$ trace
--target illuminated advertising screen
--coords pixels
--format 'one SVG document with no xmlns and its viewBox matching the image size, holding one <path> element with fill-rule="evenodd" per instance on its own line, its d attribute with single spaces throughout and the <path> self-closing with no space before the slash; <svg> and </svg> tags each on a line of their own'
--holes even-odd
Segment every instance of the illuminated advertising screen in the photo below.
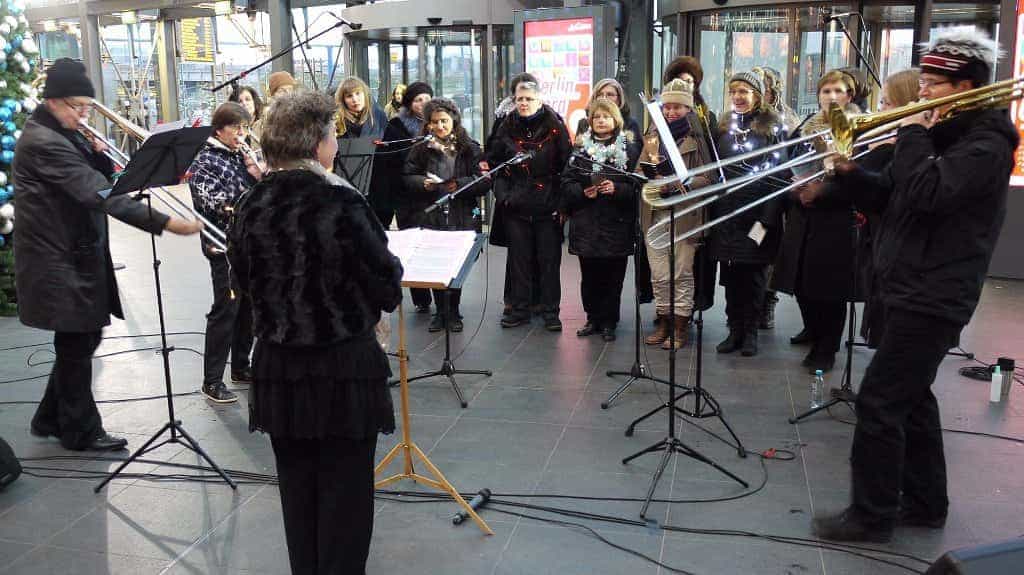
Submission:
<svg viewBox="0 0 1024 575">
<path fill-rule="evenodd" d="M 1013 76 L 1018 77 L 1024 73 L 1024 0 L 1018 0 L 1017 7 L 1016 32 L 1013 56 Z M 1015 151 L 1015 163 L 1010 182 L 1011 186 L 1024 186 L 1024 144 Z M 1024 142 L 1024 108 L 1019 100 L 1015 100 L 1011 106 L 1012 119 Z"/>
<path fill-rule="evenodd" d="M 570 134 L 575 136 L 575 129 L 580 119 L 586 117 L 586 107 L 589 100 L 594 70 L 593 32 L 594 28 L 594 17 L 524 22 L 525 70 L 538 78 L 545 102 L 561 115 L 566 122 Z"/>
</svg>

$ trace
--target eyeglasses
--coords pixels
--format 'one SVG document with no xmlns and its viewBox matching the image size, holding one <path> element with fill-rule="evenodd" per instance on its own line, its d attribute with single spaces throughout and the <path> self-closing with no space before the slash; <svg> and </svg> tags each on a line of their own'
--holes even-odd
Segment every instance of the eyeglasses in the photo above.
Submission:
<svg viewBox="0 0 1024 575">
<path fill-rule="evenodd" d="M 76 104 L 71 101 L 67 99 L 63 99 L 64 104 L 75 112 L 79 114 L 92 111 L 94 107 L 93 103 L 89 102 L 80 104 Z"/>
<path fill-rule="evenodd" d="M 919 88 L 924 89 L 929 88 L 945 84 L 952 84 L 951 80 L 930 80 L 922 78 L 918 80 Z"/>
</svg>

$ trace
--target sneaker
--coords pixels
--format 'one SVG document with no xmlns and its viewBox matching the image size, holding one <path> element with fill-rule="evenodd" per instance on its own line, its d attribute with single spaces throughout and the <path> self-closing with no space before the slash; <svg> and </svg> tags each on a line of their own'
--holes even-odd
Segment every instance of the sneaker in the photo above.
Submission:
<svg viewBox="0 0 1024 575">
<path fill-rule="evenodd" d="M 251 368 L 246 367 L 246 368 L 236 371 L 232 370 L 231 375 L 231 379 L 232 383 L 243 385 L 251 384 L 253 378 Z"/>
<path fill-rule="evenodd" d="M 439 332 L 444 330 L 444 324 L 445 324 L 443 316 L 440 314 L 434 314 L 431 319 L 430 323 L 428 327 L 428 332 L 433 333 Z"/>
<path fill-rule="evenodd" d="M 556 332 L 560 332 L 562 329 L 562 324 L 559 318 L 556 314 L 549 314 L 544 317 L 544 327 L 547 331 Z"/>
<path fill-rule="evenodd" d="M 579 337 L 586 337 L 598 332 L 597 328 L 591 321 L 587 321 L 583 326 L 576 331 L 576 335 Z"/>
<path fill-rule="evenodd" d="M 607 342 L 611 342 L 616 340 L 616 332 L 615 328 L 610 327 L 606 327 L 601 330 L 601 334 L 603 341 Z"/>
<path fill-rule="evenodd" d="M 202 394 L 212 401 L 218 403 L 233 403 L 237 401 L 237 395 L 227 389 L 226 385 L 221 381 L 211 384 L 204 383 L 201 389 Z"/>
<path fill-rule="evenodd" d="M 450 331 L 454 333 L 458 333 L 463 331 L 464 327 L 463 321 L 461 317 L 456 317 L 449 320 Z"/>
<path fill-rule="evenodd" d="M 503 316 L 500 323 L 503 328 L 508 328 L 517 327 L 529 321 L 529 314 L 519 313 L 514 311 Z"/>
</svg>

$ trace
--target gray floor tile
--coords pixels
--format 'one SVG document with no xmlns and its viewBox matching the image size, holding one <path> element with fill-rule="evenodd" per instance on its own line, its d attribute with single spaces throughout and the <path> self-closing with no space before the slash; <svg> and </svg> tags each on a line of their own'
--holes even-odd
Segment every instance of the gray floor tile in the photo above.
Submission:
<svg viewBox="0 0 1024 575">
<path fill-rule="evenodd" d="M 653 564 L 626 553 L 608 553 L 609 547 L 586 533 L 577 530 L 560 527 L 522 524 L 517 528 L 494 573 L 504 575 L 528 574 L 533 575 L 585 575 L 655 574 L 658 570 Z M 661 536 L 654 534 L 632 534 L 619 532 L 601 534 L 607 539 L 656 559 L 660 550 Z M 604 557 L 602 561 L 593 561 L 596 556 Z"/>
<path fill-rule="evenodd" d="M 4 573 L 8 575 L 155 575 L 160 573 L 166 561 L 108 553 L 73 550 L 50 547 L 39 547 L 16 562 Z"/>
</svg>

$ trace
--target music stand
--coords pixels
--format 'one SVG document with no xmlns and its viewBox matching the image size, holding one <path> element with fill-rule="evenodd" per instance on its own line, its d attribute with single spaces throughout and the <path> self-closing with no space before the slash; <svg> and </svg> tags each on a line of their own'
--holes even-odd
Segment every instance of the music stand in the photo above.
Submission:
<svg viewBox="0 0 1024 575">
<path fill-rule="evenodd" d="M 372 138 L 338 138 L 338 152 L 334 161 L 335 173 L 345 178 L 363 195 L 368 195 L 374 160 L 376 145 Z"/>
<path fill-rule="evenodd" d="M 202 146 L 210 136 L 213 128 L 207 127 L 187 128 L 154 134 L 135 152 L 111 191 L 111 195 L 117 195 L 139 192 L 138 198 L 145 198 L 152 218 L 152 195 L 146 189 L 178 184 Z M 136 459 L 166 444 L 178 444 L 201 456 L 233 490 L 237 489 L 235 482 L 226 474 L 185 430 L 180 421 L 175 416 L 169 360 L 169 355 L 175 348 L 168 345 L 159 268 L 161 264 L 156 249 L 155 236 L 151 234 L 151 245 L 161 342 L 160 352 L 162 356 L 168 414 L 168 419 L 162 428 L 126 459 L 93 490 L 97 493 Z M 166 431 L 171 436 L 157 443 Z"/>
</svg>

